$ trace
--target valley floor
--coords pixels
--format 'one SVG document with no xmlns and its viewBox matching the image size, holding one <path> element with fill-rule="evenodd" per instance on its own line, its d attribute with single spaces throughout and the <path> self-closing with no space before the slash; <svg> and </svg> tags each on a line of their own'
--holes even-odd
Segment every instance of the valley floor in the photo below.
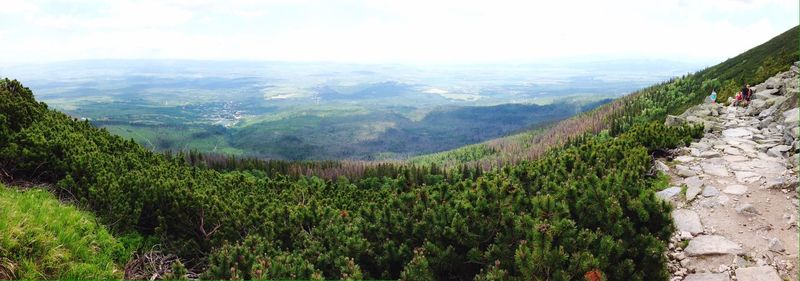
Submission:
<svg viewBox="0 0 800 281">
<path fill-rule="evenodd" d="M 704 123 L 709 132 L 700 140 L 681 150 L 674 159 L 661 159 L 657 165 L 671 176 L 672 187 L 659 192 L 659 196 L 671 201 L 675 207 L 672 214 L 677 230 L 669 245 L 669 267 L 673 281 L 720 281 L 724 280 L 753 281 L 797 280 L 798 236 L 797 156 L 793 153 L 797 150 L 798 112 L 793 95 L 797 95 L 796 77 L 797 66 L 754 88 L 758 91 L 749 108 L 704 104 L 691 109 L 681 117 L 690 122 Z"/>
</svg>

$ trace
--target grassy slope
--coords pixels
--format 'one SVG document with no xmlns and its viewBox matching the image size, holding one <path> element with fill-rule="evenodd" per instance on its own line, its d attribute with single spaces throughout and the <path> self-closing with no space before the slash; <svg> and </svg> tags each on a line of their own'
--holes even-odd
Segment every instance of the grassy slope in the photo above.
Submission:
<svg viewBox="0 0 800 281">
<path fill-rule="evenodd" d="M 0 279 L 120 279 L 123 274 L 118 264 L 126 258 L 124 247 L 101 225 L 97 223 L 94 216 L 70 206 L 63 205 L 51 194 L 42 190 L 31 190 L 20 192 L 6 187 L 0 184 Z"/>
</svg>

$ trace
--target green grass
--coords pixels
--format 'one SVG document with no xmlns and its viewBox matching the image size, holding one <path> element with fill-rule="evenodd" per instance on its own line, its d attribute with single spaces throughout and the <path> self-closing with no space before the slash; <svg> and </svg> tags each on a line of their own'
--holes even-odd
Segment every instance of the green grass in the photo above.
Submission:
<svg viewBox="0 0 800 281">
<path fill-rule="evenodd" d="M 124 245 L 119 242 L 101 225 L 97 223 L 93 215 L 62 204 L 48 192 L 36 189 L 20 192 L 0 185 L 0 279 L 119 279 L 124 276 L 120 266 L 128 258 Z"/>
</svg>

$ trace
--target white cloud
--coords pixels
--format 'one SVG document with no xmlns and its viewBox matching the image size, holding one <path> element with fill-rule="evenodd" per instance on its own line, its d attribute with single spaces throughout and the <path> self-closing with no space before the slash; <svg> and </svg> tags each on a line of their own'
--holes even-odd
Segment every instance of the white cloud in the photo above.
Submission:
<svg viewBox="0 0 800 281">
<path fill-rule="evenodd" d="M 362 62 L 438 62 L 527 61 L 547 58 L 591 56 L 640 57 L 717 60 L 732 56 L 760 43 L 797 24 L 798 9 L 796 0 L 722 0 L 700 1 L 676 0 L 652 1 L 631 0 L 609 1 L 421 1 L 357 0 L 323 1 L 319 0 L 229 1 L 144 0 L 67 2 L 0 0 L 8 13 L 0 21 L 3 38 L 13 38 L 16 44 L 0 44 L 0 52 L 7 53 L 0 60 L 21 62 L 97 58 L 161 58 L 311 60 Z"/>
</svg>

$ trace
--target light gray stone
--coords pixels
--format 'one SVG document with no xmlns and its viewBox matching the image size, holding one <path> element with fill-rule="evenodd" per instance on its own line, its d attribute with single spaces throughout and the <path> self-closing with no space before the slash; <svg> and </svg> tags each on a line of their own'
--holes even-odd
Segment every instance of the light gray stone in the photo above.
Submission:
<svg viewBox="0 0 800 281">
<path fill-rule="evenodd" d="M 684 184 L 688 187 L 695 187 L 699 188 L 702 187 L 704 183 L 703 182 L 699 177 L 700 176 L 694 176 L 684 179 Z"/>
<path fill-rule="evenodd" d="M 684 250 L 687 256 L 715 255 L 724 254 L 742 254 L 743 252 L 741 247 L 736 243 L 722 236 L 714 235 L 702 235 L 692 239 Z"/>
<path fill-rule="evenodd" d="M 721 165 L 711 164 L 712 163 L 702 162 L 701 166 L 706 174 L 708 174 L 721 177 L 725 177 L 729 176 L 729 174 L 725 166 Z"/>
<path fill-rule="evenodd" d="M 667 173 L 671 170 L 670 169 L 666 164 L 659 160 L 654 161 L 654 165 L 656 169 L 665 173 Z"/>
<path fill-rule="evenodd" d="M 752 132 L 744 128 L 739 127 L 741 128 L 737 128 L 727 129 L 722 131 L 722 135 L 725 137 L 750 137 L 754 134 Z"/>
<path fill-rule="evenodd" d="M 741 155 L 741 151 L 738 149 L 732 147 L 728 147 L 723 150 L 724 153 L 728 155 Z"/>
<path fill-rule="evenodd" d="M 665 122 L 665 125 L 668 126 L 673 126 L 682 125 L 686 123 L 686 119 L 682 117 L 678 116 L 671 115 L 667 115 Z"/>
<path fill-rule="evenodd" d="M 767 108 L 767 104 L 765 100 L 761 99 L 753 99 L 747 108 L 745 112 L 745 114 L 751 116 L 755 116 L 762 112 L 763 110 Z"/>
<path fill-rule="evenodd" d="M 743 185 L 732 185 L 727 187 L 722 191 L 725 193 L 735 195 L 742 195 L 746 193 L 748 189 L 748 187 Z"/>
<path fill-rule="evenodd" d="M 736 269 L 735 272 L 738 281 L 782 281 L 781 277 L 778 274 L 775 269 L 770 266 L 761 266 L 757 267 L 749 267 Z"/>
<path fill-rule="evenodd" d="M 683 209 L 677 209 L 672 212 L 673 219 L 678 231 L 683 231 L 691 233 L 692 235 L 696 235 L 703 232 L 703 227 L 700 220 L 699 215 L 695 212 L 691 210 Z"/>
<path fill-rule="evenodd" d="M 709 158 L 718 157 L 722 155 L 717 151 L 715 150 L 709 150 L 701 153 L 700 152 L 700 157 Z"/>
<path fill-rule="evenodd" d="M 707 186 L 703 189 L 702 194 L 705 197 L 711 197 L 718 196 L 719 194 L 719 192 L 715 187 L 711 186 Z"/>
<path fill-rule="evenodd" d="M 702 191 L 700 187 L 692 186 L 694 187 L 687 187 L 686 195 L 686 199 L 687 201 L 691 201 L 695 199 L 700 192 Z"/>
<path fill-rule="evenodd" d="M 751 204 L 747 203 L 745 203 L 735 208 L 736 212 L 739 214 L 746 216 L 755 216 L 760 214 L 758 210 Z"/>
<path fill-rule="evenodd" d="M 734 155 L 736 156 L 724 156 L 723 159 L 728 162 L 740 162 L 747 161 L 750 159 L 744 156 Z"/>
<path fill-rule="evenodd" d="M 683 280 L 684 281 L 730 281 L 730 277 L 725 273 L 697 273 L 693 274 L 690 274 L 686 276 Z"/>
<path fill-rule="evenodd" d="M 755 93 L 753 97 L 756 99 L 761 99 L 765 100 L 773 98 L 773 95 L 775 95 L 779 94 L 780 91 L 777 89 L 770 89 L 761 91 Z"/>
<path fill-rule="evenodd" d="M 696 172 L 695 172 L 684 166 L 679 165 L 675 168 L 677 169 L 676 174 L 682 177 L 692 177 L 697 175 Z"/>
<path fill-rule="evenodd" d="M 657 197 L 667 201 L 671 199 L 673 197 L 681 192 L 681 188 L 679 187 L 671 187 L 655 193 Z"/>
<path fill-rule="evenodd" d="M 778 145 L 768 149 L 767 154 L 774 157 L 782 157 L 784 152 L 790 151 L 791 147 L 787 145 Z"/>
<path fill-rule="evenodd" d="M 784 124 L 786 124 L 790 126 L 791 127 L 796 126 L 799 122 L 800 124 L 800 108 L 793 108 L 795 109 L 788 110 L 783 113 L 784 118 Z"/>
<path fill-rule="evenodd" d="M 768 244 L 768 248 L 770 251 L 779 253 L 785 251 L 785 249 L 781 241 L 777 238 L 773 238 L 769 240 Z"/>
<path fill-rule="evenodd" d="M 755 182 L 760 180 L 762 176 L 759 174 L 751 172 L 745 171 L 736 171 L 735 173 L 734 171 L 737 180 L 741 183 L 750 183 Z"/>
</svg>

